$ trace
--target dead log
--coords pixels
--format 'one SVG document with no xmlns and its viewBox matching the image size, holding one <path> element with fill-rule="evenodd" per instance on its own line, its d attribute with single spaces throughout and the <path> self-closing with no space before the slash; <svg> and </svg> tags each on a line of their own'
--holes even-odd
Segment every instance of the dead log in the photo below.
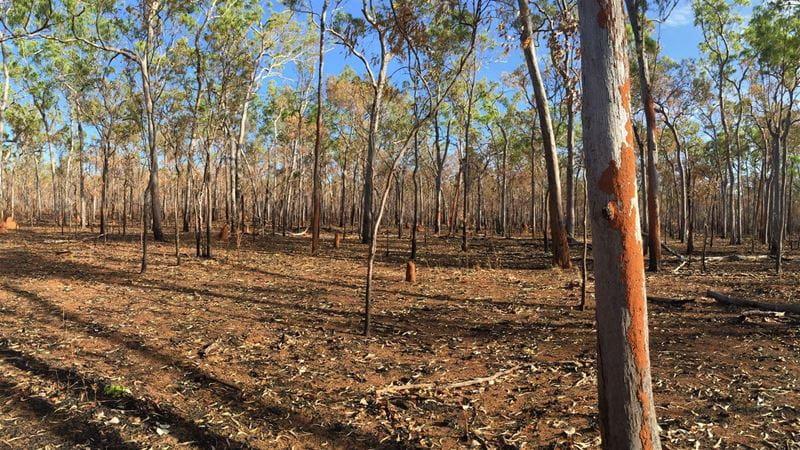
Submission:
<svg viewBox="0 0 800 450">
<path fill-rule="evenodd" d="M 652 296 L 647 295 L 647 300 L 650 302 L 667 306 L 683 306 L 689 303 L 693 303 L 696 301 L 693 299 L 676 299 L 660 297 Z"/>
<path fill-rule="evenodd" d="M 49 239 L 44 240 L 43 243 L 50 244 L 74 243 L 78 243 L 92 240 L 96 240 L 104 237 L 107 234 L 105 233 L 97 235 L 94 235 L 80 239 L 59 239 L 55 240 Z"/>
<path fill-rule="evenodd" d="M 732 297 L 726 295 L 712 290 L 708 290 L 706 296 L 715 300 L 720 303 L 731 306 L 746 307 L 770 311 L 787 312 L 795 314 L 800 314 L 800 305 L 792 304 L 780 304 L 756 301 L 747 299 L 743 299 Z"/>
<path fill-rule="evenodd" d="M 307 227 L 302 231 L 297 233 L 291 232 L 287 233 L 290 234 L 292 236 L 302 236 L 306 235 L 309 229 L 309 227 Z"/>
<path fill-rule="evenodd" d="M 719 262 L 723 261 L 728 262 L 747 261 L 752 262 L 762 261 L 771 259 L 775 259 L 773 255 L 750 255 L 730 254 L 732 255 L 727 255 L 707 257 L 704 259 L 708 262 Z M 787 260 L 788 258 L 782 257 L 783 260 Z"/>
<path fill-rule="evenodd" d="M 666 244 L 662 242 L 661 247 L 670 254 L 675 257 L 682 261 L 685 259 L 684 255 L 679 254 L 678 252 L 672 249 Z"/>
<path fill-rule="evenodd" d="M 774 311 L 756 310 L 748 310 L 750 311 L 745 311 L 740 314 L 740 317 L 743 318 L 756 316 L 761 317 L 785 317 L 785 312 Z"/>
<path fill-rule="evenodd" d="M 679 264 L 672 272 L 675 274 L 684 266 L 688 263 L 688 260 L 685 260 Z"/>
</svg>

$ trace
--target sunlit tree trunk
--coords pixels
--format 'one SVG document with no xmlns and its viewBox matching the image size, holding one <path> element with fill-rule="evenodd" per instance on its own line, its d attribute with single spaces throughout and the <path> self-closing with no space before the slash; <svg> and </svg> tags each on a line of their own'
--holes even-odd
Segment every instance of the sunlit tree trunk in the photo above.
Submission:
<svg viewBox="0 0 800 450">
<path fill-rule="evenodd" d="M 319 249 L 320 229 L 321 200 L 320 195 L 320 162 L 322 131 L 322 88 L 323 78 L 325 30 L 326 23 L 325 23 L 328 4 L 328 0 L 324 0 L 322 6 L 320 18 L 320 28 L 317 90 L 317 105 L 315 131 L 315 136 L 314 157 L 312 199 L 313 203 L 312 222 L 312 253 L 316 253 Z"/>
<path fill-rule="evenodd" d="M 554 264 L 562 268 L 570 268 L 571 264 L 563 211 L 559 167 L 554 136 L 547 97 L 536 57 L 534 42 L 533 30 L 527 0 L 518 0 L 522 28 L 520 38 L 529 73 L 534 90 L 534 95 L 541 128 L 545 159 L 546 163 L 549 194 L 549 212 Z"/>
<path fill-rule="evenodd" d="M 659 203 L 660 183 L 657 168 L 658 151 L 655 138 L 656 130 L 655 105 L 651 90 L 650 75 L 645 53 L 644 32 L 643 25 L 639 20 L 644 16 L 643 7 L 641 0 L 625 0 L 633 33 L 637 57 L 640 92 L 643 104 L 646 124 L 647 168 L 647 198 L 648 222 L 649 271 L 659 271 L 661 257 L 660 222 L 660 208 Z"/>
<path fill-rule="evenodd" d="M 636 166 L 630 102 L 630 81 L 628 67 L 624 11 L 621 2 L 609 0 L 580 0 L 579 5 L 583 82 L 583 140 L 592 223 L 598 345 L 598 393 L 602 446 L 607 449 L 660 449 L 660 443 L 652 393 L 648 340 L 647 312 L 643 256 L 636 184 Z"/>
</svg>

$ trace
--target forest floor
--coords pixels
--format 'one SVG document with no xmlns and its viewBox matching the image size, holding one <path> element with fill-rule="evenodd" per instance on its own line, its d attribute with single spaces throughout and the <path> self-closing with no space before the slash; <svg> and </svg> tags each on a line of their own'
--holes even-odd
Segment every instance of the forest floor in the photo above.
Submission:
<svg viewBox="0 0 800 450">
<path fill-rule="evenodd" d="M 390 255 L 385 256 L 383 237 L 376 271 L 373 337 L 361 337 L 366 248 L 350 237 L 334 250 L 328 233 L 320 256 L 309 256 L 310 237 L 246 236 L 240 250 L 222 244 L 211 261 L 188 257 L 176 268 L 172 242 L 151 244 L 149 272 L 139 275 L 139 238 L 112 236 L 106 244 L 45 228 L 23 229 L 0 236 L 0 448 L 170 448 L 184 446 L 207 448 L 595 448 L 599 443 L 596 402 L 594 307 L 579 311 L 580 270 L 551 270 L 541 240 L 474 237 L 469 253 L 460 253 L 458 238 L 422 238 L 416 285 L 403 282 L 408 240 L 390 239 Z M 649 303 L 654 394 L 664 448 L 800 448 L 800 322 L 798 318 L 742 315 L 747 309 L 725 307 L 703 297 L 709 288 L 741 297 L 777 302 L 800 300 L 800 252 L 790 251 L 783 277 L 774 276 L 771 261 L 710 262 L 705 274 L 696 261 L 673 274 L 678 261 L 665 253 L 664 271 L 647 277 L 649 295 L 696 301 L 682 304 Z M 750 247 L 734 249 L 717 240 L 708 255 L 748 253 Z M 418 389 L 381 392 L 384 387 L 428 383 Z M 194 253 L 186 233 L 184 253 Z"/>
</svg>

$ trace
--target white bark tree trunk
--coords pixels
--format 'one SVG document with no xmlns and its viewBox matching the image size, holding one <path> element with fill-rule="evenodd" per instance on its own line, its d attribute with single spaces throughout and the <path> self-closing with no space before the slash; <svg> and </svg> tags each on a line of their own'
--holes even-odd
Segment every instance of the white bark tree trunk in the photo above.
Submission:
<svg viewBox="0 0 800 450">
<path fill-rule="evenodd" d="M 636 182 L 636 165 L 630 101 L 630 84 L 623 3 L 611 0 L 580 0 L 580 32 L 582 45 L 583 113 L 583 136 L 592 224 L 598 340 L 598 396 L 603 447 L 607 449 L 660 449 L 660 444 L 653 400 L 650 367 L 644 266 Z"/>
</svg>

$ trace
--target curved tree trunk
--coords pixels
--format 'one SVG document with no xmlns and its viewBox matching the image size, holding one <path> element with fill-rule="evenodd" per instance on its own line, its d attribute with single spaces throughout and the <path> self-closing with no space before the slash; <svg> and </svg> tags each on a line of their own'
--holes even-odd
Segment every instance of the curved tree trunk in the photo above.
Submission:
<svg viewBox="0 0 800 450">
<path fill-rule="evenodd" d="M 520 38 L 535 96 L 536 106 L 539 118 L 543 141 L 544 152 L 547 169 L 547 175 L 549 194 L 549 212 L 554 264 L 562 268 L 570 268 L 571 264 L 562 204 L 559 166 L 557 157 L 555 140 L 549 110 L 548 102 L 541 74 L 539 70 L 534 47 L 532 25 L 527 0 L 518 0 L 522 29 Z"/>
</svg>

